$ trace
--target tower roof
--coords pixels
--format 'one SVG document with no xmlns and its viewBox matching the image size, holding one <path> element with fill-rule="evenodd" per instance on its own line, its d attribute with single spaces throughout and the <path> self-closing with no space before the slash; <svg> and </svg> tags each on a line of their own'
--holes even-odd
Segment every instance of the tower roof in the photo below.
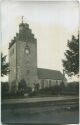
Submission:
<svg viewBox="0 0 80 125">
<path fill-rule="evenodd" d="M 29 28 L 29 24 L 25 23 L 23 23 L 23 19 L 22 21 L 19 25 L 19 33 L 16 33 L 16 35 L 13 39 L 13 41 L 12 39 L 10 43 L 9 44 L 9 50 L 13 44 L 18 40 L 25 41 L 32 41 L 32 42 L 36 41 L 36 40 L 33 33 L 32 34 L 32 30 Z"/>
</svg>

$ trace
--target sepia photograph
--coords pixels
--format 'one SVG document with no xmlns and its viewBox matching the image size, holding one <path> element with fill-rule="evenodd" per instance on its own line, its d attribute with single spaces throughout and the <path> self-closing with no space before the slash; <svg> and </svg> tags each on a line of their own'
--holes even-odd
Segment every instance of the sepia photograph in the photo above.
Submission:
<svg viewBox="0 0 80 125">
<path fill-rule="evenodd" d="M 79 2 L 71 0 L 72 1 L 15 1 L 3 0 L 1 3 L 1 123 L 4 125 L 15 125 L 20 124 L 22 125 L 27 124 L 27 125 L 31 124 L 38 125 L 42 124 L 46 125 L 55 124 L 65 125 L 74 124 L 79 125 Z"/>
</svg>

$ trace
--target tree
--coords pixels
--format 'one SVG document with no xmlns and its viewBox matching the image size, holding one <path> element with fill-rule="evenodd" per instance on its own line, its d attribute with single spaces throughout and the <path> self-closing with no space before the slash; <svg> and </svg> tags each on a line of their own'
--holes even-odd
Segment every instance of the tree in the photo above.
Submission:
<svg viewBox="0 0 80 125">
<path fill-rule="evenodd" d="M 35 91 L 38 91 L 39 89 L 39 83 L 35 84 L 34 83 L 35 89 Z"/>
<path fill-rule="evenodd" d="M 24 79 L 22 79 L 19 83 L 18 87 L 18 91 L 22 94 L 24 94 L 26 92 L 27 88 L 27 87 L 26 83 Z"/>
<path fill-rule="evenodd" d="M 70 42 L 69 39 L 67 45 L 68 48 L 64 54 L 65 54 L 66 59 L 61 61 L 63 61 L 63 65 L 65 72 L 69 75 L 67 76 L 78 75 L 79 73 L 79 34 L 77 38 L 73 35 L 72 34 L 72 38 Z"/>
<path fill-rule="evenodd" d="M 9 86 L 8 82 L 1 82 L 1 96 L 4 97 L 2 96 L 6 97 L 9 91 Z"/>
<path fill-rule="evenodd" d="M 1 55 L 1 74 L 2 78 L 3 76 L 8 74 L 9 70 L 9 63 L 6 62 L 6 56 L 7 58 L 6 54 L 5 57 L 2 52 Z"/>
</svg>

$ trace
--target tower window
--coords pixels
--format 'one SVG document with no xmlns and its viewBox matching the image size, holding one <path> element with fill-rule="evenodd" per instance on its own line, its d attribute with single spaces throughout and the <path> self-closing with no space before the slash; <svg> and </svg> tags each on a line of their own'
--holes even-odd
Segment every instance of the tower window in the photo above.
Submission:
<svg viewBox="0 0 80 125">
<path fill-rule="evenodd" d="M 13 47 L 12 53 L 14 53 L 14 49 Z"/>
<path fill-rule="evenodd" d="M 27 74 L 31 73 L 30 72 L 30 70 L 27 70 Z"/>
<path fill-rule="evenodd" d="M 11 51 L 10 55 L 12 56 L 14 53 L 14 47 Z"/>
</svg>

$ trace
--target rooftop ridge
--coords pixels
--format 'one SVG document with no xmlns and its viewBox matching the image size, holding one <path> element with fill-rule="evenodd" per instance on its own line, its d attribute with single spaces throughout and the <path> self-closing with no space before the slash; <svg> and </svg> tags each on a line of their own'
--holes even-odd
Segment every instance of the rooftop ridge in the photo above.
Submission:
<svg viewBox="0 0 80 125">
<path fill-rule="evenodd" d="M 39 69 L 43 69 L 47 70 L 56 71 L 61 72 L 58 70 L 51 69 L 45 68 L 36 68 Z"/>
</svg>

